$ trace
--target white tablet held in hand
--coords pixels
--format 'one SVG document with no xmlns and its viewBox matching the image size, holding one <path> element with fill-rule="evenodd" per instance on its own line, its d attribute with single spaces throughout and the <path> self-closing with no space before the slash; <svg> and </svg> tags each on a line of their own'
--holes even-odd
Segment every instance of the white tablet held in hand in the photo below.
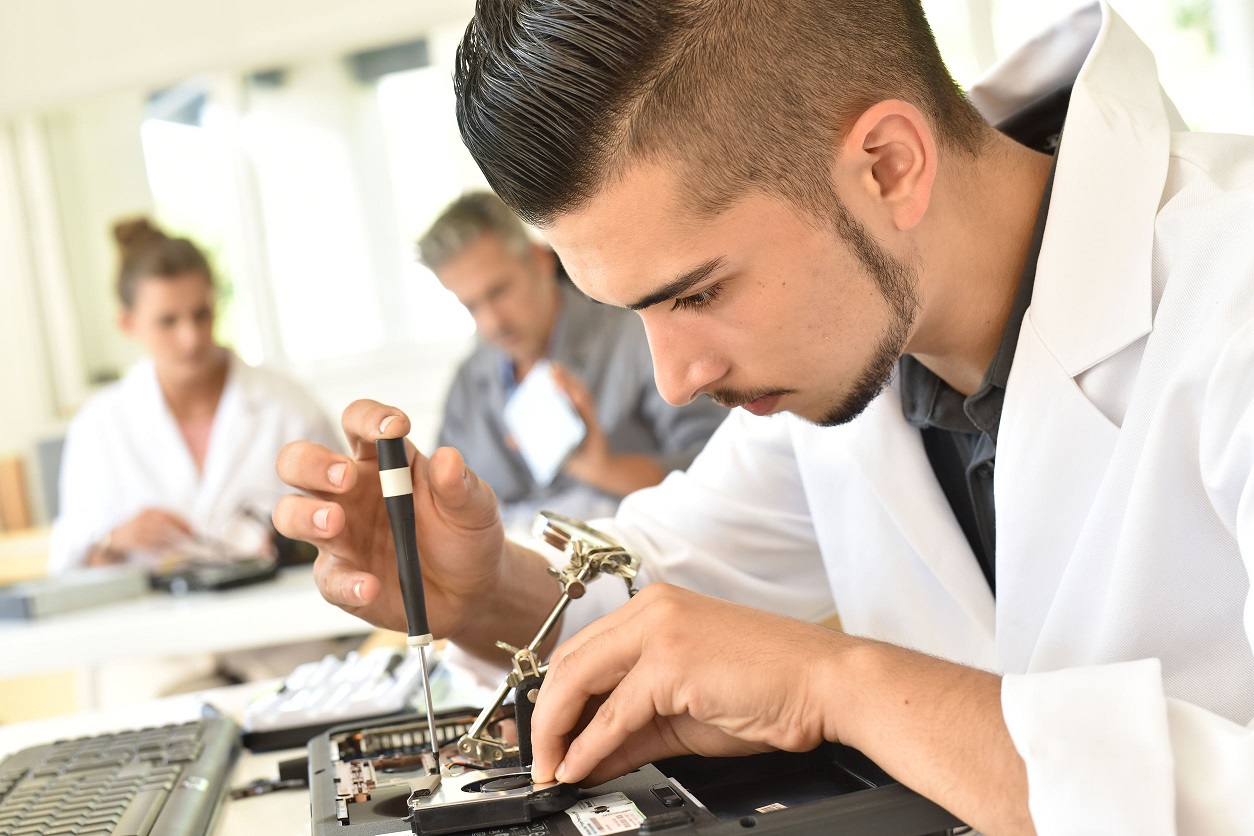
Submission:
<svg viewBox="0 0 1254 836">
<path fill-rule="evenodd" d="M 553 482 L 567 458 L 582 441 L 586 433 L 586 427 L 564 392 L 554 383 L 550 362 L 542 360 L 535 364 L 507 401 L 504 411 L 505 423 L 538 486 L 545 487 Z"/>
</svg>

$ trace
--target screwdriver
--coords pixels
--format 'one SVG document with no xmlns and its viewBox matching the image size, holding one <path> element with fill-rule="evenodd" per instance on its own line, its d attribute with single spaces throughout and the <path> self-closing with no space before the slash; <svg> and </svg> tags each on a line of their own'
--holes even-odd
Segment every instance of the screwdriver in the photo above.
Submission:
<svg viewBox="0 0 1254 836">
<path fill-rule="evenodd" d="M 422 575 L 417 548 L 412 479 L 403 438 L 377 439 L 376 446 L 381 484 L 396 554 L 401 594 L 407 622 L 407 646 L 417 649 L 420 659 L 427 720 L 435 766 L 430 774 L 439 775 L 439 755 L 426 654 L 426 648 L 433 640 L 428 624 Z"/>
</svg>

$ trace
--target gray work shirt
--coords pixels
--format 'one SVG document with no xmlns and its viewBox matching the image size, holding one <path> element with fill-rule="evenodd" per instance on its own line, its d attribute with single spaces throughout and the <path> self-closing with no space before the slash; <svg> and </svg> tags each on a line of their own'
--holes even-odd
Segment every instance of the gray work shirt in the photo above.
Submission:
<svg viewBox="0 0 1254 836">
<path fill-rule="evenodd" d="M 561 278 L 561 310 L 547 357 L 568 367 L 591 391 L 611 451 L 653 456 L 665 471 L 687 468 L 728 412 L 705 397 L 679 408 L 667 404 L 656 389 L 650 352 L 641 319 L 633 312 L 593 302 Z M 501 372 L 509 357 L 491 345 L 481 342 L 457 372 L 446 402 L 438 444 L 457 447 L 473 470 L 490 484 L 501 501 L 506 526 L 522 525 L 543 506 L 578 518 L 611 514 L 618 501 L 560 473 L 551 486 L 538 487 L 521 455 L 509 446 L 503 414 L 511 383 Z"/>
</svg>

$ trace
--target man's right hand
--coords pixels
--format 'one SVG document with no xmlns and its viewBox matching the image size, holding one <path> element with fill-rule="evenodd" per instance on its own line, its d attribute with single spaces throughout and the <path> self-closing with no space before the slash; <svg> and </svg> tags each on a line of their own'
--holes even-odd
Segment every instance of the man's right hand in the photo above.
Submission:
<svg viewBox="0 0 1254 836">
<path fill-rule="evenodd" d="M 289 495 L 282 498 L 273 511 L 274 526 L 285 536 L 314 543 L 320 550 L 313 572 L 322 595 L 330 602 L 378 626 L 405 632 L 406 621 L 399 591 L 395 554 L 380 484 L 375 440 L 402 437 L 410 431 L 410 421 L 399 409 L 363 399 L 347 406 L 341 421 L 353 454 L 352 459 L 306 440 L 290 443 L 278 454 L 277 469 L 280 479 L 308 496 Z M 412 474 L 417 535 L 430 627 L 437 637 L 453 637 L 481 616 L 483 602 L 492 600 L 503 575 L 505 543 L 494 492 L 467 467 L 458 451 L 443 447 L 427 458 L 406 442 Z"/>
</svg>

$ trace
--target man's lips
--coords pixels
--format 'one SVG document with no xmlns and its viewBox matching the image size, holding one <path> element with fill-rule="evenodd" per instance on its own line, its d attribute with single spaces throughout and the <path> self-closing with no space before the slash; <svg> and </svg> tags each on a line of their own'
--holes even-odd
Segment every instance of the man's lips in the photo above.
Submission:
<svg viewBox="0 0 1254 836">
<path fill-rule="evenodd" d="M 745 410 L 755 415 L 761 416 L 769 414 L 774 411 L 781 397 L 779 394 L 762 397 L 741 405 Z"/>
</svg>

